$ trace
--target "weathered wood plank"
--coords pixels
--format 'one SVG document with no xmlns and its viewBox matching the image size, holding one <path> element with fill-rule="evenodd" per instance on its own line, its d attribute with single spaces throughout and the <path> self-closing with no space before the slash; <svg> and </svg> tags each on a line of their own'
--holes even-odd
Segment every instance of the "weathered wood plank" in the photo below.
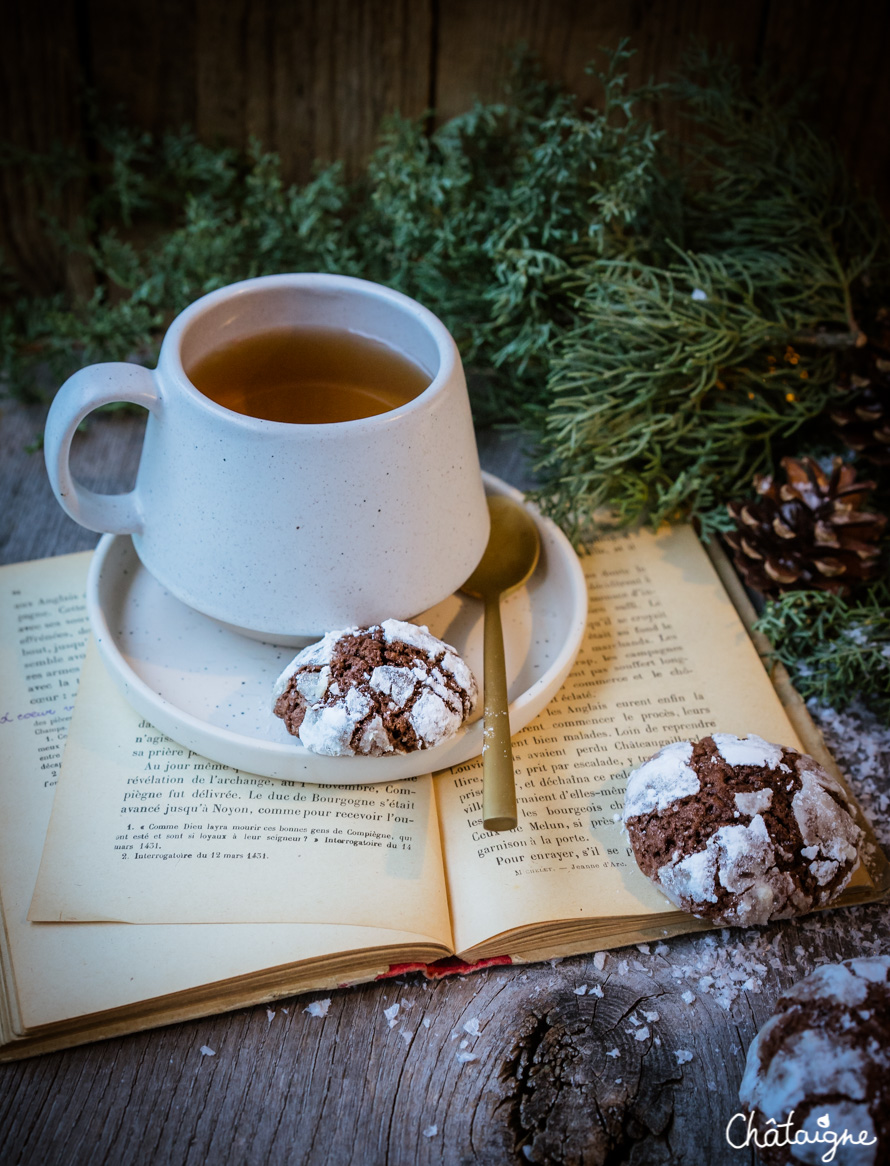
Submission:
<svg viewBox="0 0 890 1166">
<path fill-rule="evenodd" d="M 885 66 L 890 50 L 890 7 L 881 0 L 827 0 L 816 7 L 803 0 L 770 3 L 764 41 L 771 51 L 771 56 L 789 76 L 807 78 L 811 82 L 817 121 L 834 137 L 851 168 L 865 188 L 874 193 L 886 209 L 890 205 L 887 186 L 890 181 L 890 154 L 887 124 L 890 113 L 890 73 Z"/>
<path fill-rule="evenodd" d="M 5 7 L 0 38 L 0 158 L 5 145 L 13 151 L 9 165 L 0 166 L 0 255 L 26 291 L 43 295 L 64 288 L 75 295 L 86 295 L 90 288 L 88 268 L 82 257 L 65 251 L 46 231 L 46 220 L 54 221 L 64 231 L 71 233 L 84 209 L 87 190 L 84 179 L 69 176 L 71 159 L 83 158 L 87 150 L 82 116 L 83 80 L 78 33 L 73 6 L 65 0 L 34 4 L 19 0 Z M 36 168 L 23 163 L 22 154 L 54 155 L 54 163 Z"/>
<path fill-rule="evenodd" d="M 46 405 L 24 405 L 0 400 L 0 563 L 20 561 L 93 548 L 100 537 L 72 521 L 55 502 L 46 475 L 42 450 L 28 450 L 41 440 L 47 409 Z M 88 420 L 84 431 L 76 435 L 72 447 L 72 467 L 77 477 L 92 488 L 105 492 L 121 492 L 132 487 L 140 455 L 144 420 L 135 414 L 113 413 Z"/>
<path fill-rule="evenodd" d="M 626 37 L 635 53 L 627 67 L 630 84 L 637 85 L 649 80 L 664 81 L 679 67 L 683 55 L 695 41 L 732 46 L 742 64 L 754 64 L 758 54 L 759 34 L 768 0 L 739 6 L 717 5 L 705 1 L 664 0 L 657 4 L 625 4 L 618 0 L 594 5 L 578 0 L 494 0 L 483 7 L 468 0 L 456 0 L 441 8 L 437 60 L 437 113 L 444 120 L 467 108 L 468 101 L 477 96 L 482 101 L 501 100 L 512 53 L 519 44 L 525 44 L 540 61 L 546 76 L 563 82 L 586 103 L 598 104 L 602 97 L 599 85 L 585 71 L 593 60 L 600 68 L 604 63 L 603 48 L 614 48 Z"/>
<path fill-rule="evenodd" d="M 84 69 L 102 112 L 107 116 L 119 112 L 124 122 L 156 135 L 185 125 L 194 126 L 196 114 L 195 72 L 196 50 L 196 27 L 195 0 L 154 0 L 150 3 L 133 2 L 122 4 L 117 0 L 85 0 L 83 7 L 83 39 Z"/>
<path fill-rule="evenodd" d="M 197 0 L 196 123 L 201 138 L 247 148 L 252 136 L 280 154 L 287 177 L 307 180 L 315 161 L 341 161 L 353 172 L 363 163 L 375 141 L 381 119 L 398 109 L 406 116 L 420 116 L 428 102 L 431 23 L 431 4 L 396 0 L 367 0 L 359 4 L 338 0 L 322 5 L 306 2 L 283 4 L 273 0 L 242 0 L 222 5 L 209 0 Z"/>
<path fill-rule="evenodd" d="M 678 968 L 704 966 L 709 951 L 744 960 L 745 933 L 669 940 L 660 954 L 629 949 L 608 954 L 601 970 L 590 956 L 525 968 L 502 968 L 430 985 L 415 977 L 335 992 L 324 1020 L 304 1013 L 309 997 L 281 1002 L 271 1018 L 262 1007 L 6 1066 L 0 1075 L 0 1124 L 8 1161 L 97 1165 L 213 1162 L 222 1166 L 277 1164 L 461 1163 L 494 1166 L 526 1160 L 551 1164 L 625 1162 L 733 1165 L 754 1159 L 726 1145 L 725 1125 L 738 1108 L 737 1093 L 748 1043 L 768 1015 L 778 992 L 821 961 L 855 954 L 857 931 L 870 924 L 885 946 L 890 938 L 884 909 L 871 907 L 844 913 L 816 926 L 772 928 L 757 936 L 774 947 L 782 967 L 765 971 L 727 1007 L 699 988 L 691 1005 L 681 998 L 692 981 L 676 977 Z M 382 1010 L 397 1002 L 401 1009 L 391 1028 Z M 461 1064 L 457 1052 L 472 1053 L 478 1059 Z M 478 1037 L 464 1028 L 478 1021 Z"/>
</svg>

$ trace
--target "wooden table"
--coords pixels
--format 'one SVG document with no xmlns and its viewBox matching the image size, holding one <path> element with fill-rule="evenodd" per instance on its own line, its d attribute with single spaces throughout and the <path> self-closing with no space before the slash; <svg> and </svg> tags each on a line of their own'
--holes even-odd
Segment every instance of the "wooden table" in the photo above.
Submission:
<svg viewBox="0 0 890 1166">
<path fill-rule="evenodd" d="M 779 992 L 824 961 L 890 951 L 890 907 L 879 903 L 752 931 L 724 931 L 611 953 L 531 966 L 501 967 L 429 983 L 419 975 L 334 992 L 324 1019 L 303 1011 L 318 994 L 152 1031 L 0 1067 L 0 1162 L 12 1164 L 115 1166 L 151 1163 L 276 1166 L 282 1164 L 519 1163 L 733 1164 L 753 1161 L 752 1151 L 730 1149 L 723 1132 L 739 1106 L 737 1095 L 748 1044 L 770 1013 Z M 0 561 L 9 562 L 89 548 L 98 539 L 66 518 L 51 496 L 40 455 L 24 449 L 41 433 L 46 408 L 0 403 Z M 126 489 L 139 459 L 140 418 L 119 414 L 96 419 L 78 440 L 77 475 L 98 490 Z M 483 466 L 521 486 L 528 483 L 516 442 L 481 434 Z M 856 742 L 833 750 L 857 788 L 882 776 L 856 768 Z M 459 1065 L 455 1053 L 465 1039 L 479 1059 Z M 400 1022 L 390 1028 L 383 1010 L 398 1002 Z M 886 839 L 890 821 L 884 797 L 884 817 L 871 817 Z M 645 1011 L 648 1039 L 634 1039 Z M 471 1037 L 463 1027 L 475 1019 L 481 1035 Z"/>
</svg>

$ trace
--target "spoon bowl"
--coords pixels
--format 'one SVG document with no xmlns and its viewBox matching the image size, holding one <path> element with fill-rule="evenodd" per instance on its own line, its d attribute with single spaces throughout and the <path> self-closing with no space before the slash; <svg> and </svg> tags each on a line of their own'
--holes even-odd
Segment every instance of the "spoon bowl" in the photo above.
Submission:
<svg viewBox="0 0 890 1166">
<path fill-rule="evenodd" d="M 491 526 L 488 544 L 480 562 L 460 590 L 484 602 L 483 688 L 484 692 L 483 767 L 483 825 L 488 831 L 512 830 L 517 824 L 514 769 L 510 736 L 505 660 L 500 610 L 501 599 L 521 587 L 535 570 L 540 554 L 540 537 L 536 523 L 525 507 L 511 498 L 497 495 L 488 498 Z"/>
</svg>

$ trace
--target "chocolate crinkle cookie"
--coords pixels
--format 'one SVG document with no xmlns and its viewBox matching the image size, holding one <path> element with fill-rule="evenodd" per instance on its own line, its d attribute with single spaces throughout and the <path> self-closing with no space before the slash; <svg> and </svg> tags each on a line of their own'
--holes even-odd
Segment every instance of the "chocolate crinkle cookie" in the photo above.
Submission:
<svg viewBox="0 0 890 1166">
<path fill-rule="evenodd" d="M 809 756 L 750 735 L 745 738 L 718 732 L 697 742 L 677 742 L 662 749 L 629 777 L 625 800 L 624 819 L 638 866 L 674 903 L 690 913 L 726 926 L 745 926 L 795 916 L 828 904 L 846 886 L 858 864 L 862 833 L 853 818 L 849 799 L 840 784 Z"/>
<path fill-rule="evenodd" d="M 756 1145 L 766 1166 L 829 1161 L 874 1166 L 890 1161 L 890 956 L 885 955 L 822 965 L 779 997 L 775 1014 L 766 1022 L 750 1046 L 739 1096 L 747 1111 L 745 1126 L 737 1117 L 727 1135 L 736 1146 L 753 1129 L 748 1145 Z"/>
<path fill-rule="evenodd" d="M 475 708 L 478 692 L 474 676 L 454 648 L 433 636 L 426 627 L 388 619 L 379 625 L 329 632 L 320 641 L 302 650 L 278 679 L 274 692 L 274 711 L 310 751 L 333 756 L 402 753 L 432 747 L 454 734 Z"/>
</svg>

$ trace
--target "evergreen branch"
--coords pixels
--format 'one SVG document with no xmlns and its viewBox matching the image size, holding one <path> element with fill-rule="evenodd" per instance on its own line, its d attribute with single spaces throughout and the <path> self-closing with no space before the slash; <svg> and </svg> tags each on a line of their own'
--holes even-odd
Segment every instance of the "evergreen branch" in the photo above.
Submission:
<svg viewBox="0 0 890 1166">
<path fill-rule="evenodd" d="M 579 271 L 573 284 L 578 324 L 557 340 L 546 406 L 526 411 L 538 442 L 542 505 L 563 522 L 574 509 L 582 517 L 611 502 L 626 522 L 648 517 L 655 524 L 683 513 L 699 513 L 747 484 L 752 474 L 770 469 L 774 444 L 823 411 L 834 371 L 832 355 L 817 351 L 803 355 L 788 350 L 791 337 L 802 327 L 807 297 L 793 284 L 793 270 L 787 261 L 750 250 L 726 257 L 683 255 L 669 268 L 652 268 L 636 262 L 598 261 Z"/>
<path fill-rule="evenodd" d="M 801 591 L 789 593 L 774 601 L 769 601 L 755 627 L 769 638 L 773 646 L 772 657 L 785 665 L 790 671 L 794 684 L 805 698 L 814 697 L 840 711 L 859 698 L 879 716 L 890 717 L 890 587 L 884 579 L 862 597 L 848 600 L 826 592 Z"/>
</svg>

